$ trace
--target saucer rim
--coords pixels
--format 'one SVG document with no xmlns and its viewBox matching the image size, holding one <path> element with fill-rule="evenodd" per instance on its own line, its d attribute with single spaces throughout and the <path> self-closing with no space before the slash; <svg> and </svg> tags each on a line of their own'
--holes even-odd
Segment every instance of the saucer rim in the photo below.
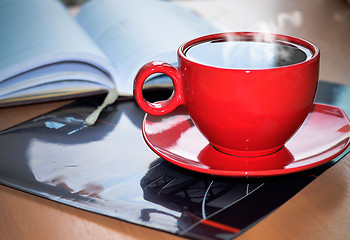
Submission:
<svg viewBox="0 0 350 240">
<path fill-rule="evenodd" d="M 346 144 L 340 150 L 328 157 L 316 162 L 292 168 L 283 168 L 264 170 L 256 170 L 240 171 L 236 171 L 207 168 L 202 168 L 187 164 L 171 158 L 164 153 L 164 150 L 154 146 L 148 138 L 145 130 L 146 120 L 150 114 L 146 113 L 143 120 L 142 127 L 142 135 L 144 140 L 151 149 L 153 151 L 159 156 L 171 163 L 179 167 L 199 173 L 218 176 L 229 177 L 240 177 L 238 178 L 247 177 L 269 177 L 285 175 L 304 171 L 312 169 L 318 167 L 331 161 L 343 154 L 345 152 L 346 152 L 350 145 L 350 135 Z M 313 109 L 317 105 L 321 105 L 331 107 L 340 110 L 343 114 L 344 117 L 350 125 L 350 120 L 343 110 L 339 107 L 331 105 L 319 103 L 314 103 Z M 193 160 L 183 157 L 189 161 L 193 161 Z M 303 125 L 298 129 L 301 129 L 304 124 Z M 157 117 L 162 117 L 161 115 Z M 197 163 L 195 164 L 201 164 Z M 202 164 L 201 165 L 206 166 Z"/>
</svg>

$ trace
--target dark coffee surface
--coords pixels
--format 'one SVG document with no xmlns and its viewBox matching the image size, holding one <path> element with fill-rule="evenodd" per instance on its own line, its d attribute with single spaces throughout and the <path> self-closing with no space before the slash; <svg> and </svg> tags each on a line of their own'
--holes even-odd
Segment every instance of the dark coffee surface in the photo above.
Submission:
<svg viewBox="0 0 350 240">
<path fill-rule="evenodd" d="M 304 61 L 311 57 L 311 51 L 299 45 L 286 44 L 282 42 L 236 41 L 210 41 L 202 43 L 189 47 L 186 51 L 186 56 L 191 60 L 203 64 L 222 68 L 241 69 L 260 69 L 273 68 L 296 64 Z"/>
</svg>

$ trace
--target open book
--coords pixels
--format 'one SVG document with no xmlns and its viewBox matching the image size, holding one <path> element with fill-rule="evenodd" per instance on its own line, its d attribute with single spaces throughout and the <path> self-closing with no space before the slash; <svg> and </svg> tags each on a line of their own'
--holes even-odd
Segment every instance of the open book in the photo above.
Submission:
<svg viewBox="0 0 350 240">
<path fill-rule="evenodd" d="M 176 50 L 183 43 L 198 36 L 215 32 L 216 28 L 210 23 L 188 10 L 169 2 L 153 0 L 92 0 L 84 4 L 76 17 L 72 17 L 64 6 L 57 0 L 0 0 L 0 106 L 6 106 L 50 100 L 68 98 L 106 92 L 116 89 L 119 95 L 132 96 L 133 80 L 139 68 L 148 61 L 155 60 L 162 60 L 176 65 Z"/>
</svg>

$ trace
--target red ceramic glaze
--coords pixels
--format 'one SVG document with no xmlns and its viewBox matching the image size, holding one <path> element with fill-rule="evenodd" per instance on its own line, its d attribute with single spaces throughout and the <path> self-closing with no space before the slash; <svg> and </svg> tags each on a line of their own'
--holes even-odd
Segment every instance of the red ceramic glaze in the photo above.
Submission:
<svg viewBox="0 0 350 240">
<path fill-rule="evenodd" d="M 151 62 L 142 67 L 135 79 L 134 88 L 135 99 L 141 108 L 148 113 L 154 115 L 162 115 L 170 112 L 180 105 L 185 105 L 192 120 L 199 130 L 216 149 L 229 154 L 243 156 L 257 156 L 266 155 L 281 149 L 284 145 L 300 127 L 309 113 L 314 101 L 318 80 L 320 52 L 316 46 L 304 40 L 289 36 L 273 34 L 269 34 L 269 39 L 276 39 L 285 43 L 292 43 L 300 45 L 312 51 L 312 57 L 303 62 L 287 66 L 265 69 L 228 69 L 209 66 L 192 61 L 186 57 L 186 50 L 193 45 L 203 42 L 228 38 L 237 38 L 252 41 L 262 33 L 241 32 L 239 33 L 227 33 L 217 34 L 201 37 L 188 42 L 181 46 L 178 51 L 178 69 L 164 62 Z M 149 75 L 160 72 L 169 75 L 173 81 L 174 93 L 168 100 L 155 103 L 151 103 L 145 100 L 142 95 L 142 87 L 145 80 Z"/>
<path fill-rule="evenodd" d="M 350 121 L 341 109 L 333 106 L 320 104 L 315 104 L 304 123 L 294 136 L 278 151 L 268 155 L 256 157 L 242 157 L 234 156 L 217 151 L 199 131 L 189 116 L 186 108 L 182 105 L 172 112 L 168 114 L 160 116 L 155 116 L 147 114 L 144 119 L 142 132 L 145 140 L 149 147 L 160 156 L 172 163 L 179 166 L 193 171 L 221 176 L 244 177 L 262 177 L 288 174 L 307 170 L 319 166 L 332 160 L 340 155 L 349 147 L 350 141 Z"/>
</svg>

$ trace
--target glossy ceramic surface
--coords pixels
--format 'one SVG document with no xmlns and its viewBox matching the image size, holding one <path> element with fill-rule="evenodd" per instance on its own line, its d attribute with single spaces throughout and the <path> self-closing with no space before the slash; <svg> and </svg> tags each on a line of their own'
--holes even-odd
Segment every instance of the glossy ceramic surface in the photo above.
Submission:
<svg viewBox="0 0 350 240">
<path fill-rule="evenodd" d="M 135 79 L 134 90 L 135 99 L 141 108 L 148 113 L 154 115 L 166 114 L 172 111 L 178 106 L 183 104 L 188 108 L 188 113 L 198 129 L 208 140 L 212 145 L 223 152 L 243 156 L 259 156 L 269 154 L 280 148 L 299 128 L 307 116 L 313 104 L 318 81 L 319 59 L 319 51 L 317 47 L 306 41 L 288 36 L 270 34 L 263 37 L 273 41 L 297 44 L 308 49 L 312 52 L 312 56 L 304 62 L 280 67 L 264 69 L 231 69 L 208 66 L 192 61 L 186 57 L 186 50 L 196 44 L 209 41 L 222 41 L 227 38 L 236 39 L 240 41 L 264 41 L 260 33 L 246 33 L 235 33 L 217 34 L 206 36 L 190 41 L 179 48 L 178 53 L 179 67 L 175 68 L 165 62 L 152 62 L 143 66 Z M 157 72 L 169 75 L 173 81 L 174 93 L 168 100 L 152 103 L 145 100 L 142 94 L 142 86 L 147 77 Z"/>
<path fill-rule="evenodd" d="M 189 116 L 185 107 L 181 106 L 171 113 L 163 116 L 158 116 L 146 115 L 143 124 L 143 136 L 150 148 L 163 158 L 174 164 L 184 168 L 202 173 L 225 176 L 246 177 L 246 176 L 257 177 L 280 175 L 297 172 L 313 168 L 321 165 L 333 159 L 341 154 L 349 146 L 350 130 L 350 123 L 348 118 L 340 108 L 328 105 L 320 104 L 315 104 L 303 125 L 295 135 L 289 140 L 285 146 L 275 153 L 269 155 L 258 157 L 239 157 L 225 154 L 214 149 L 198 130 Z"/>
</svg>

